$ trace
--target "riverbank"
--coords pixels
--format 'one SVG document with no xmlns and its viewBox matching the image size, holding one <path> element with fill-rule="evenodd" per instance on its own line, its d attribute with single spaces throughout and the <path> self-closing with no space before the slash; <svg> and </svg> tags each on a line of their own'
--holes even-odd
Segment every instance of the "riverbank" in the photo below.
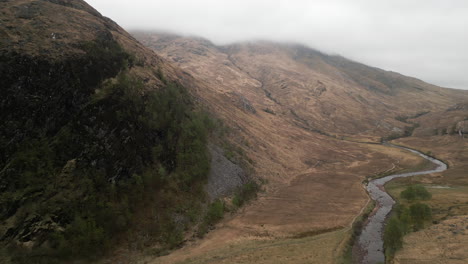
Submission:
<svg viewBox="0 0 468 264">
<path fill-rule="evenodd" d="M 425 152 L 430 151 L 436 156 L 448 162 L 450 168 L 443 173 L 413 177 L 404 179 L 398 179 L 389 183 L 387 188 L 390 193 L 397 193 L 408 185 L 415 184 L 423 184 L 432 195 L 432 200 L 425 202 L 432 207 L 433 223 L 431 227 L 406 235 L 403 239 L 403 248 L 397 251 L 394 258 L 394 263 L 402 264 L 419 263 L 445 263 L 449 264 L 468 263 L 468 256 L 464 253 L 468 252 L 468 244 L 466 240 L 468 230 L 465 225 L 459 225 L 468 214 L 468 179 L 467 175 L 468 167 L 468 140 L 455 135 L 444 135 L 446 136 L 416 137 L 404 138 L 396 141 L 397 144 L 419 149 Z"/>
<path fill-rule="evenodd" d="M 435 164 L 437 167 L 431 170 L 427 170 L 390 175 L 382 178 L 375 179 L 369 182 L 367 186 L 367 189 L 370 196 L 376 203 L 376 210 L 369 218 L 367 223 L 364 227 L 358 240 L 359 247 L 364 254 L 363 255 L 359 262 L 372 264 L 374 263 L 385 262 L 385 258 L 383 246 L 383 240 L 382 236 L 384 223 L 395 202 L 389 194 L 385 191 L 384 184 L 396 178 L 402 178 L 426 174 L 441 172 L 447 169 L 447 165 L 441 161 L 428 156 L 416 150 L 408 148 L 397 146 L 387 143 L 390 147 L 403 148 L 424 158 Z"/>
</svg>

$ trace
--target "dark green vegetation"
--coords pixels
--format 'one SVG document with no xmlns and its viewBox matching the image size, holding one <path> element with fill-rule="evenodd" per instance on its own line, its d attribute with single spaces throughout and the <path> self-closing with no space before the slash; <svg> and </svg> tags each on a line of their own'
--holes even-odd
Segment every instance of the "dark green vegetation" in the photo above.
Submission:
<svg viewBox="0 0 468 264">
<path fill-rule="evenodd" d="M 103 33 L 96 42 L 88 42 L 77 45 L 87 54 L 80 57 L 72 58 L 62 61 L 49 61 L 44 59 L 27 56 L 13 52 L 0 54 L 0 84 L 2 91 L 0 118 L 3 120 L 0 124 L 0 163 L 5 164 L 10 156 L 19 148 L 20 142 L 28 138 L 38 138 L 55 134 L 74 116 L 78 114 L 82 107 L 86 104 L 94 90 L 104 79 L 117 75 L 120 70 L 132 63 L 131 56 L 124 52 L 111 36 Z"/>
<path fill-rule="evenodd" d="M 402 246 L 402 238 L 404 234 L 401 227 L 401 223 L 399 219 L 395 217 L 394 217 L 390 219 L 385 227 L 384 241 L 387 260 L 389 256 L 393 256 L 396 250 L 401 248 Z"/>
<path fill-rule="evenodd" d="M 209 228 L 210 228 L 220 220 L 221 220 L 225 212 L 226 208 L 226 206 L 224 202 L 218 199 L 209 205 L 207 212 L 201 223 L 200 223 L 198 227 L 197 234 L 198 237 L 202 237 L 208 232 Z"/>
<path fill-rule="evenodd" d="M 400 197 L 409 201 L 420 200 L 427 200 L 431 199 L 432 196 L 423 185 L 412 185 L 408 187 L 407 188 L 407 189 L 401 192 L 400 196 L 402 196 Z"/>
<path fill-rule="evenodd" d="M 195 110 L 187 91 L 181 85 L 164 80 L 165 86 L 156 91 L 144 91 L 144 84 L 127 72 L 134 60 L 107 34 L 96 41 L 79 45 L 86 54 L 62 61 L 49 61 L 13 53 L 0 54 L 0 85 L 2 92 L 0 103 L 0 211 L 0 233 L 2 244 L 12 256 L 13 262 L 28 263 L 51 263 L 79 257 L 97 258 L 111 248 L 117 238 L 131 234 L 130 230 L 140 222 L 137 218 L 154 219 L 145 223 L 145 229 L 154 240 L 146 242 L 159 243 L 162 250 L 179 245 L 183 241 L 182 232 L 201 217 L 198 209 L 205 199 L 202 187 L 209 170 L 210 158 L 207 149 L 207 136 L 213 125 L 207 115 Z M 208 212 L 210 222 L 221 217 L 216 202 Z M 141 209 L 152 205 L 150 212 L 141 213 Z"/>
<path fill-rule="evenodd" d="M 384 238 L 384 243 L 386 258 L 391 259 L 397 250 L 401 248 L 403 244 L 403 236 L 410 232 L 417 231 L 425 227 L 429 223 L 431 222 L 432 216 L 432 209 L 426 204 L 413 201 L 422 200 L 428 200 L 432 197 L 425 187 L 421 185 L 408 186 L 409 187 L 400 193 L 402 198 L 415 203 L 410 203 L 409 207 L 399 204 L 394 208 L 394 216 L 389 219 L 385 227 Z"/>
<path fill-rule="evenodd" d="M 202 220 L 198 227 L 197 234 L 198 237 L 203 237 L 207 232 L 211 228 L 220 220 L 221 220 L 225 212 L 234 211 L 249 201 L 256 198 L 257 194 L 260 190 L 260 187 L 258 183 L 252 180 L 240 186 L 239 186 L 235 192 L 231 202 L 233 206 L 228 206 L 224 201 L 217 199 L 210 204 L 205 215 Z"/>
<path fill-rule="evenodd" d="M 239 187 L 234 196 L 232 200 L 232 202 L 233 206 L 237 208 L 240 207 L 248 201 L 253 199 L 257 197 L 257 194 L 260 189 L 260 187 L 255 181 L 251 181 Z"/>
</svg>

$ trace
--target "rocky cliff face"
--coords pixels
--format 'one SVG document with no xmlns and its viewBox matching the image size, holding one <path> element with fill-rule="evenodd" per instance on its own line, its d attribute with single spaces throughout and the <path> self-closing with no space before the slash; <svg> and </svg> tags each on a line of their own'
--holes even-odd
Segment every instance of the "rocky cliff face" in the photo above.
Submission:
<svg viewBox="0 0 468 264">
<path fill-rule="evenodd" d="M 4 95 L 0 102 L 2 109 L 0 116 L 4 121 L 0 126 L 0 131 L 2 140 L 2 154 L 1 161 L 5 162 L 16 149 L 18 144 L 27 138 L 54 135 L 75 116 L 77 115 L 103 80 L 116 76 L 121 71 L 128 66 L 130 55 L 123 50 L 117 42 L 113 39 L 111 33 L 107 32 L 100 35 L 96 41 L 78 43 L 77 47 L 82 49 L 84 55 L 53 62 L 41 56 L 36 57 L 14 51 L 5 51 L 0 55 L 1 71 L 2 76 L 0 83 Z"/>
<path fill-rule="evenodd" d="M 31 55 L 14 51 L 3 51 L 0 57 L 2 95 L 0 116 L 4 122 L 0 126 L 1 151 L 0 162 L 0 189 L 2 196 L 1 219 L 5 221 L 16 215 L 23 205 L 34 203 L 39 200 L 44 203 L 44 194 L 55 195 L 46 189 L 53 186 L 62 167 L 67 167 L 66 171 L 70 172 L 71 167 L 84 169 L 91 164 L 83 159 L 91 151 L 95 157 L 105 150 L 91 149 L 98 143 L 91 137 L 110 135 L 113 128 L 119 134 L 125 127 L 112 127 L 104 122 L 93 126 L 89 124 L 92 118 L 96 119 L 103 115 L 100 110 L 89 106 L 93 92 L 106 79 L 116 76 L 125 66 L 125 61 L 129 56 L 108 33 L 94 42 L 82 43 L 83 56 L 55 61 L 51 61 L 44 57 Z M 57 206 L 48 216 L 43 215 L 27 216 L 19 225 L 7 224 L 8 228 L 2 235 L 3 240 L 16 238 L 23 242 L 29 241 L 41 233 L 49 231 L 65 220 L 61 216 L 61 207 Z M 121 135 L 114 138 L 106 150 L 116 152 L 115 143 L 124 139 Z M 111 174 L 123 169 L 115 168 Z M 77 131 L 81 124 L 84 131 Z M 72 135 L 76 138 L 65 138 Z M 41 222 L 48 221 L 48 225 Z M 73 165 L 68 164 L 73 160 Z M 101 56 L 95 56 L 97 52 Z"/>
</svg>

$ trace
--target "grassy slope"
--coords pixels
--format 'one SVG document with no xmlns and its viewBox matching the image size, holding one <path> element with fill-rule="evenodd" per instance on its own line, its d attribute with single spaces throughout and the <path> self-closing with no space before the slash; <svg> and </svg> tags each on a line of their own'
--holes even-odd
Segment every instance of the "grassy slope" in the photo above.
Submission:
<svg viewBox="0 0 468 264">
<path fill-rule="evenodd" d="M 352 143 L 341 138 L 348 140 L 378 142 L 379 136 L 394 133 L 390 130 L 411 125 L 394 119 L 399 115 L 412 116 L 421 111 L 443 109 L 451 104 L 451 97 L 462 101 L 466 93 L 434 87 L 410 78 L 354 64 L 341 66 L 331 58 L 320 55 L 317 61 L 308 49 L 304 50 L 307 56 L 293 56 L 297 48 L 269 43 L 250 43 L 221 47 L 217 47 L 205 40 L 154 34 L 135 34 L 141 41 L 197 79 L 196 95 L 215 112 L 241 133 L 237 143 L 253 162 L 256 174 L 267 180 L 266 192 L 239 214 L 223 222 L 209 237 L 210 241 L 204 240 L 164 258 L 168 263 L 190 257 L 197 258 L 234 241 L 265 236 L 279 241 L 297 234 L 348 226 L 366 203 L 367 198 L 361 184 L 364 177 L 392 171 L 410 170 L 416 163 L 418 168 L 426 165 L 422 159 L 381 146 Z M 368 84 L 374 76 L 379 86 L 377 90 L 354 81 L 350 77 L 359 75 L 364 69 Z M 397 89 L 399 81 L 416 89 Z M 345 67 L 352 71 L 343 75 L 339 67 Z M 414 102 L 410 104 L 406 103 L 406 96 Z M 309 251 L 310 256 L 319 252 Z M 394 78 L 398 83 L 389 82 Z"/>
<path fill-rule="evenodd" d="M 264 264 L 273 263 L 332 263 L 334 262 L 341 243 L 347 234 L 346 229 L 304 238 L 276 240 L 264 240 L 260 239 L 250 240 L 242 240 L 226 244 L 222 247 L 199 256 L 184 258 L 179 258 L 165 257 L 149 262 L 154 264 L 165 263 L 192 264 L 205 263 L 260 263 Z"/>
</svg>

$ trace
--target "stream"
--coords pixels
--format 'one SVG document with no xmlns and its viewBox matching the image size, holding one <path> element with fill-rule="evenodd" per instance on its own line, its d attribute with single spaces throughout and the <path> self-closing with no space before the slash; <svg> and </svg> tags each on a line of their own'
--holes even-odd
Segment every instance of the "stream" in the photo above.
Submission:
<svg viewBox="0 0 468 264">
<path fill-rule="evenodd" d="M 367 190 L 371 198 L 375 201 L 377 210 L 369 217 L 367 223 L 363 228 L 358 240 L 358 247 L 363 251 L 363 256 L 360 263 L 367 264 L 385 263 L 385 258 L 383 246 L 383 236 L 384 224 L 387 216 L 390 212 L 395 202 L 389 194 L 384 190 L 384 184 L 393 179 L 433 173 L 445 171 L 447 169 L 447 165 L 441 161 L 428 156 L 418 151 L 411 149 L 390 144 L 387 143 L 386 145 L 407 150 L 416 154 L 430 161 L 437 166 L 435 169 L 391 175 L 370 181 L 367 186 Z"/>
</svg>

